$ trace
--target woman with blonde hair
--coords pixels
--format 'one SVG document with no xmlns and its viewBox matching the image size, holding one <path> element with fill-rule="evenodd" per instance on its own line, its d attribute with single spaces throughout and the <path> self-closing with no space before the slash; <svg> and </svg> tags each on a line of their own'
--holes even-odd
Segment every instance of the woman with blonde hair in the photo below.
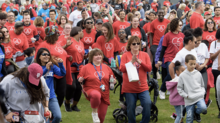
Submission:
<svg viewBox="0 0 220 123">
<path fill-rule="evenodd" d="M 170 12 L 170 13 L 167 19 L 171 21 L 175 18 L 177 18 L 177 14 L 176 10 L 172 9 Z"/>
</svg>

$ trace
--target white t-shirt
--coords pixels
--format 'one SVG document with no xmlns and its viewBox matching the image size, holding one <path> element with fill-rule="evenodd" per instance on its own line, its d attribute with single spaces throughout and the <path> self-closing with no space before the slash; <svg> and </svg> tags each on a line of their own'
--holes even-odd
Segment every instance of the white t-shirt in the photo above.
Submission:
<svg viewBox="0 0 220 123">
<path fill-rule="evenodd" d="M 208 51 L 208 47 L 203 43 L 199 43 L 201 44 L 199 46 L 195 48 L 197 55 L 198 60 L 197 58 L 197 60 L 199 64 L 203 64 L 205 61 L 205 59 L 210 58 L 210 55 Z"/>
<path fill-rule="evenodd" d="M 211 44 L 210 49 L 210 53 L 214 53 L 213 54 L 217 52 L 220 48 L 220 42 L 215 41 L 214 40 Z M 218 68 L 218 54 L 217 56 L 213 62 L 212 66 L 212 70 L 213 69 L 217 70 Z M 215 47 L 215 42 L 216 42 L 216 46 Z"/>
<path fill-rule="evenodd" d="M 73 22 L 72 28 L 73 27 L 77 26 L 77 23 L 82 20 L 82 18 L 81 11 L 75 10 L 70 14 L 69 19 L 69 20 Z"/>
<path fill-rule="evenodd" d="M 198 60 L 196 50 L 194 49 L 190 51 L 186 50 L 188 49 L 182 48 L 176 55 L 172 62 L 175 63 L 177 61 L 179 61 L 181 64 L 182 65 L 186 68 L 188 67 L 185 65 L 185 59 L 186 55 L 191 54 L 195 56 L 197 61 L 197 58 Z"/>
</svg>

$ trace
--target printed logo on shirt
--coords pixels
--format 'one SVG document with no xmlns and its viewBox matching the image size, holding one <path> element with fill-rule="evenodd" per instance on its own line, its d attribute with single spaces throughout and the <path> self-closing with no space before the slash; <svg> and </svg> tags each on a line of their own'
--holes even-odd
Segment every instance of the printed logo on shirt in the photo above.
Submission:
<svg viewBox="0 0 220 123">
<path fill-rule="evenodd" d="M 78 19 L 82 18 L 81 14 L 77 16 Z"/>
<path fill-rule="evenodd" d="M 157 28 L 160 32 L 163 32 L 165 30 L 165 26 L 163 25 L 158 25 Z"/>
<path fill-rule="evenodd" d="M 121 29 L 125 29 L 126 27 L 126 25 L 120 25 L 119 28 Z"/>
<path fill-rule="evenodd" d="M 38 31 L 38 34 L 41 34 L 41 31 Z"/>
<path fill-rule="evenodd" d="M 6 58 L 5 57 L 5 55 L 0 55 L 0 59 Z"/>
<path fill-rule="evenodd" d="M 213 35 L 207 35 L 206 38 L 209 42 L 212 42 L 215 38 L 215 36 Z"/>
<path fill-rule="evenodd" d="M 101 77 L 104 78 L 105 74 L 103 71 L 98 71 L 99 75 L 103 76 Z M 95 77 L 99 79 L 99 77 L 96 71 L 95 70 L 94 75 Z"/>
<path fill-rule="evenodd" d="M 6 55 L 10 55 L 10 54 L 12 50 L 13 49 L 9 46 L 4 47 L 5 49 L 5 53 Z"/>
<path fill-rule="evenodd" d="M 27 35 L 30 35 L 31 33 L 31 29 L 29 28 L 25 28 L 23 32 Z"/>
<path fill-rule="evenodd" d="M 123 46 L 121 49 L 121 50 L 123 53 L 127 52 L 126 47 L 127 46 Z"/>
<path fill-rule="evenodd" d="M 90 44 L 92 42 L 92 38 L 90 37 L 86 37 L 85 36 L 84 41 L 86 44 Z"/>
<path fill-rule="evenodd" d="M 75 45 L 75 46 L 79 53 L 81 53 L 83 50 L 81 46 L 79 45 Z"/>
<path fill-rule="evenodd" d="M 182 37 L 178 38 L 176 37 L 172 39 L 172 41 L 173 45 L 177 47 L 178 50 L 180 45 L 180 44 L 183 40 L 183 38 Z"/>
<path fill-rule="evenodd" d="M 106 50 L 109 51 L 113 48 L 113 44 L 111 43 L 106 43 L 105 46 Z"/>
<path fill-rule="evenodd" d="M 9 30 L 12 31 L 14 30 L 14 26 L 8 26 Z"/>
<path fill-rule="evenodd" d="M 133 31 L 132 34 L 132 36 L 139 36 L 140 34 L 140 32 L 138 31 Z"/>
<path fill-rule="evenodd" d="M 216 23 L 217 26 L 220 22 L 220 20 L 217 20 L 215 21 Z"/>
<path fill-rule="evenodd" d="M 13 41 L 15 45 L 19 45 L 21 42 L 22 41 L 18 38 L 14 38 Z"/>
<path fill-rule="evenodd" d="M 49 72 L 45 75 L 48 76 L 54 77 L 53 76 L 53 72 Z"/>
<path fill-rule="evenodd" d="M 60 47 L 56 46 L 55 49 L 55 50 L 61 54 L 63 54 L 63 50 L 62 47 Z"/>
<path fill-rule="evenodd" d="M 65 35 L 63 31 L 58 32 L 61 34 L 59 35 Z"/>
</svg>

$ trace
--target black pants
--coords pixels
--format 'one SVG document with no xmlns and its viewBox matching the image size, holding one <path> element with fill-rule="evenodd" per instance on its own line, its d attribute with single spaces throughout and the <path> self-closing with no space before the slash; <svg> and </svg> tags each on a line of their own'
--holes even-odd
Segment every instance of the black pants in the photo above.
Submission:
<svg viewBox="0 0 220 123">
<path fill-rule="evenodd" d="M 150 48 L 151 53 L 153 56 L 152 68 L 153 74 L 153 78 L 156 79 L 157 79 L 157 74 L 156 74 L 158 70 L 157 69 L 155 66 L 155 54 L 157 50 L 158 45 L 152 45 Z"/>
<path fill-rule="evenodd" d="M 64 100 L 66 89 L 66 76 L 62 77 L 64 78 L 58 79 L 54 77 L 54 83 L 55 93 L 56 93 L 59 105 L 61 107 Z"/>
<path fill-rule="evenodd" d="M 75 99 L 73 100 L 78 102 L 80 100 L 82 92 L 82 87 L 78 81 L 77 76 L 79 73 L 78 72 L 76 73 L 72 73 L 72 76 L 73 80 L 72 85 L 67 85 L 66 94 L 66 100 L 70 100 L 71 98 Z"/>
<path fill-rule="evenodd" d="M 9 74 L 15 71 L 15 69 L 14 65 L 10 65 L 6 67 L 7 73 L 8 74 Z"/>
<path fill-rule="evenodd" d="M 220 113 L 220 106 L 218 105 L 217 96 L 216 83 L 216 81 L 219 74 L 220 76 L 220 71 L 216 70 L 212 70 L 212 71 L 214 78 L 215 92 L 216 102 Z"/>
<path fill-rule="evenodd" d="M 167 75 L 167 71 L 165 67 L 164 69 L 162 66 L 162 83 L 163 81 Z"/>
</svg>

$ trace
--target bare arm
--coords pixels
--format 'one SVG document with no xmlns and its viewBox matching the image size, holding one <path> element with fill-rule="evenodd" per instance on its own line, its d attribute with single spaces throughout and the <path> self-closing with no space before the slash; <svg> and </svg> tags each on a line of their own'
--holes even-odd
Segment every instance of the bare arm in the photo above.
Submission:
<svg viewBox="0 0 220 123">
<path fill-rule="evenodd" d="M 73 21 L 68 20 L 68 22 L 72 25 L 73 25 Z"/>
<path fill-rule="evenodd" d="M 108 23 L 113 24 L 113 21 L 111 15 L 109 13 L 107 14 L 109 21 L 110 22 Z"/>
<path fill-rule="evenodd" d="M 219 55 L 220 51 L 219 49 L 216 53 L 210 53 L 210 59 L 212 60 L 217 59 L 215 58 Z"/>
<path fill-rule="evenodd" d="M 169 66 L 169 72 L 172 79 L 176 78 L 175 77 L 174 70 L 175 65 L 172 61 Z"/>
</svg>

